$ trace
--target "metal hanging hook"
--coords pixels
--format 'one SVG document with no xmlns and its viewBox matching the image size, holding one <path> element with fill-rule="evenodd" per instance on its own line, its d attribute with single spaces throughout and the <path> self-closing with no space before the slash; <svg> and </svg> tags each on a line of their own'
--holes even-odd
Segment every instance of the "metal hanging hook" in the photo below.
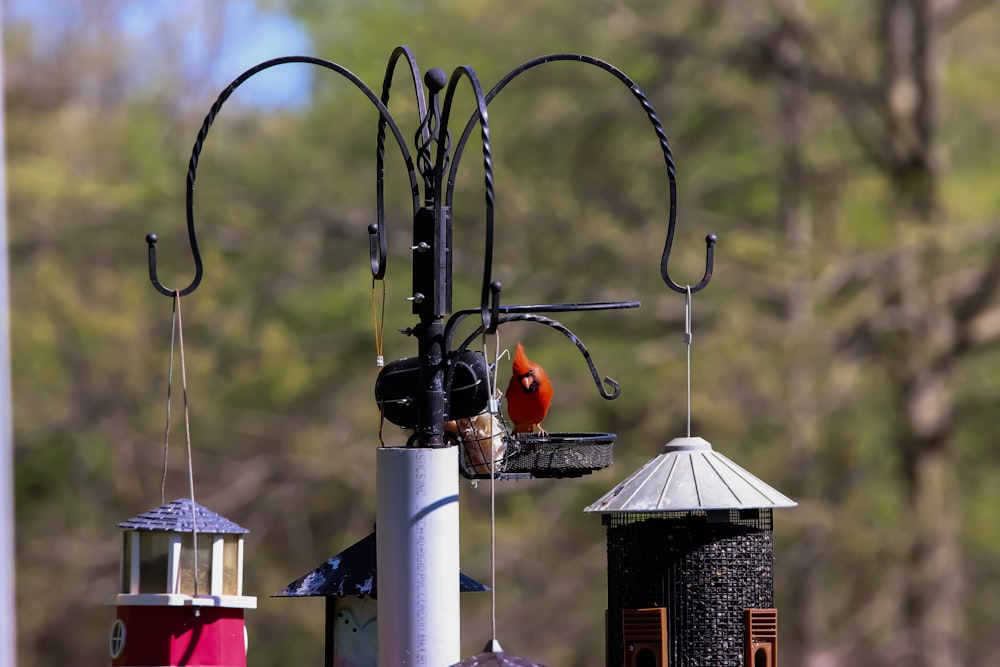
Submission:
<svg viewBox="0 0 1000 667">
<path fill-rule="evenodd" d="M 676 225 L 676 170 L 671 149 L 660 119 L 643 91 L 622 71 L 608 62 L 584 54 L 559 53 L 542 56 L 527 61 L 505 75 L 485 96 L 485 107 L 510 83 L 522 74 L 536 67 L 556 62 L 578 62 L 596 67 L 610 74 L 628 87 L 645 112 L 659 142 L 667 169 L 669 192 L 668 231 L 661 263 L 661 275 L 666 285 L 678 293 L 686 293 L 688 286 L 675 283 L 669 276 L 667 267 Z M 456 146 L 448 180 L 449 186 L 446 198 L 447 205 L 451 205 L 457 172 L 465 146 L 475 125 L 480 122 L 484 112 L 477 110 L 468 121 Z M 714 259 L 714 247 L 718 239 L 713 233 L 706 237 L 707 250 L 706 269 L 702 279 L 690 289 L 693 294 L 701 290 L 711 281 Z"/>
<path fill-rule="evenodd" d="M 701 280 L 693 286 L 676 284 L 670 277 L 668 271 L 668 263 L 672 245 L 675 226 L 675 218 L 671 215 L 666 242 L 661 260 L 660 269 L 661 276 L 666 285 L 675 292 L 686 294 L 691 294 L 699 292 L 707 286 L 713 276 L 714 264 L 714 248 L 717 242 L 717 236 L 713 234 L 706 235 L 706 254 L 705 271 Z"/>
<path fill-rule="evenodd" d="M 389 121 L 385 116 L 380 115 L 377 128 L 376 167 L 377 222 L 368 226 L 371 271 L 375 281 L 384 278 L 387 266 L 387 239 L 385 219 L 384 192 L 384 151 L 386 135 L 386 127 Z M 397 62 L 401 59 L 405 60 L 414 89 L 417 106 L 418 121 L 423 122 L 427 114 L 424 92 L 421 83 L 420 70 L 412 50 L 405 46 L 397 46 L 390 56 L 384 76 L 380 100 L 387 109 L 390 101 L 390 91 Z M 415 179 L 411 177 L 411 193 L 415 215 L 419 205 L 419 193 Z"/>
<path fill-rule="evenodd" d="M 405 138 L 383 102 L 359 77 L 344 67 L 331 61 L 309 56 L 286 56 L 265 61 L 245 71 L 230 83 L 219 95 L 206 115 L 195 141 L 189 163 L 186 181 L 186 212 L 189 241 L 195 265 L 195 275 L 188 287 L 178 290 L 165 287 L 159 280 L 157 273 L 156 251 L 157 235 L 152 233 L 147 235 L 150 280 L 155 289 L 165 296 L 186 296 L 197 288 L 203 276 L 203 266 L 196 239 L 193 208 L 195 180 L 199 158 L 209 131 L 223 105 L 238 87 L 257 73 L 276 66 L 291 63 L 301 63 L 319 66 L 333 71 L 346 78 L 363 92 L 380 113 L 381 118 L 392 132 L 400 149 L 407 169 L 416 207 L 419 203 L 415 166 L 406 144 Z M 380 216 L 379 223 L 369 227 L 373 277 L 381 278 L 385 268 L 385 235 L 384 224 Z M 381 217 L 383 207 L 379 191 L 379 212 Z"/>
<path fill-rule="evenodd" d="M 203 273 L 203 263 L 198 249 L 196 235 L 194 230 L 193 221 L 189 219 L 188 230 L 190 247 L 195 265 L 195 275 L 191 283 L 182 290 L 173 290 L 166 287 L 159 281 L 157 273 L 156 252 L 155 247 L 159 237 L 154 233 L 147 234 L 146 239 L 148 250 L 148 263 L 150 280 L 155 289 L 163 295 L 174 297 L 186 296 L 195 290 L 200 283 Z"/>
<path fill-rule="evenodd" d="M 498 316 L 496 325 L 517 321 L 532 322 L 545 325 L 560 332 L 577 347 L 587 364 L 594 382 L 599 394 L 606 400 L 615 400 L 621 393 L 621 384 L 608 376 L 601 377 L 597 370 L 589 351 L 580 339 L 567 327 L 557 320 L 533 313 L 515 313 Z M 478 337 L 484 333 L 484 327 L 479 327 L 474 331 L 456 348 L 456 352 L 463 352 Z M 468 314 L 475 311 L 462 311 L 462 314 Z"/>
</svg>

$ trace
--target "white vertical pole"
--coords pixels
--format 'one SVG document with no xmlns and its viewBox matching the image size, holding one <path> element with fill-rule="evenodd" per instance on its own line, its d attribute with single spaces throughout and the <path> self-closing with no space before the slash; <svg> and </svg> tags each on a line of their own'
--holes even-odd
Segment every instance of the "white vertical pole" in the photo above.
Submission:
<svg viewBox="0 0 1000 667">
<path fill-rule="evenodd" d="M 2 38 L 0 36 L 0 665 L 16 666 L 16 650 L 14 578 L 14 508 L 10 357 L 8 262 L 7 225 L 6 169 L 4 118 Z M 2 7 L 0 8 L 0 35 L 3 27 Z"/>
<path fill-rule="evenodd" d="M 139 594 L 141 589 L 140 585 L 141 559 L 141 538 L 140 531 L 130 530 L 125 533 L 130 535 L 130 542 L 131 556 L 130 560 L 131 566 L 130 579 L 129 594 Z"/>
<path fill-rule="evenodd" d="M 181 534 L 177 533 L 170 533 L 168 537 L 167 570 L 167 578 L 165 591 L 169 594 L 176 594 L 181 593 L 180 561 L 182 550 L 182 541 Z M 194 578 L 197 578 L 197 572 L 194 572 Z"/>
<path fill-rule="evenodd" d="M 243 588 L 244 562 L 244 539 L 242 535 L 239 535 L 237 545 L 238 545 L 237 560 L 237 590 L 236 594 L 240 596 L 244 595 Z"/>
<path fill-rule="evenodd" d="M 217 534 L 213 536 L 212 553 L 212 558 L 210 566 L 210 589 L 209 594 L 214 596 L 223 595 L 224 570 L 223 566 L 224 562 L 224 538 L 223 534 Z"/>
<path fill-rule="evenodd" d="M 378 665 L 385 667 L 446 667 L 460 662 L 458 461 L 457 447 L 435 448 L 384 447 L 377 450 L 377 571 Z"/>
</svg>

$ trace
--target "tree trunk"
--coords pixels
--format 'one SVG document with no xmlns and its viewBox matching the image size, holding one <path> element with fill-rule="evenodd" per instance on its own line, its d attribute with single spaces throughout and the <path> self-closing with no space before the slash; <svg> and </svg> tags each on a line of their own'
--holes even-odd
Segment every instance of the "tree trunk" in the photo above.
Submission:
<svg viewBox="0 0 1000 667">
<path fill-rule="evenodd" d="M 813 227 L 808 208 L 809 176 L 803 149 L 808 136 L 808 82 L 799 61 L 805 56 L 795 36 L 787 33 L 777 35 L 775 48 L 782 52 L 779 57 L 796 65 L 788 68 L 787 75 L 778 77 L 775 87 L 779 122 L 783 130 L 780 135 L 781 159 L 779 167 L 779 188 L 778 222 L 784 230 L 787 247 L 789 272 L 785 295 L 787 337 L 789 344 L 787 372 L 785 379 L 788 402 L 787 435 L 792 466 L 799 474 L 795 487 L 789 489 L 793 496 L 804 498 L 813 493 L 816 487 L 815 456 L 817 445 L 818 404 L 815 385 L 816 367 L 813 351 L 815 319 L 814 304 L 815 298 L 810 267 L 813 242 Z M 818 653 L 822 621 L 821 610 L 823 569 L 817 566 L 823 549 L 823 528 L 811 522 L 805 522 L 796 541 L 796 548 L 791 558 L 791 605 L 795 612 L 788 620 L 789 662 L 806 667 L 814 663 L 810 656 Z"/>
<path fill-rule="evenodd" d="M 884 0 L 880 17 L 880 33 L 883 50 L 883 90 L 890 149 L 886 169 L 892 189 L 891 211 L 896 225 L 898 245 L 893 258 L 888 307 L 899 313 L 881 340 L 881 355 L 887 364 L 900 415 L 896 446 L 901 456 L 901 480 L 912 519 L 907 575 L 908 585 L 902 613 L 906 631 L 901 648 L 906 664 L 922 667 L 959 667 L 962 623 L 960 554 L 955 527 L 959 520 L 954 477 L 953 357 L 956 346 L 956 323 L 941 294 L 932 287 L 940 252 L 930 243 L 909 244 L 910 231 L 939 223 L 934 127 L 935 97 L 933 66 L 934 29 L 928 0 Z"/>
</svg>

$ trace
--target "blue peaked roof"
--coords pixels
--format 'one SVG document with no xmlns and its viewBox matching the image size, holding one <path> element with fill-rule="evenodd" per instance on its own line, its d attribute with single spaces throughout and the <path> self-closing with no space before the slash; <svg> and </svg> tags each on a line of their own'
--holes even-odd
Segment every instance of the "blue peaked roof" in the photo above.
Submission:
<svg viewBox="0 0 1000 667">
<path fill-rule="evenodd" d="M 315 569 L 291 583 L 272 597 L 331 597 L 366 596 L 377 599 L 376 563 L 377 559 L 376 534 L 374 532 L 325 562 Z M 464 574 L 460 573 L 459 587 L 461 592 L 488 591 L 486 586 Z"/>
<path fill-rule="evenodd" d="M 250 531 L 196 503 L 193 504 L 194 511 L 192 514 L 192 501 L 187 498 L 180 498 L 116 525 L 121 528 L 136 530 L 177 532 L 183 533 L 192 532 L 223 534 L 242 534 Z"/>
</svg>

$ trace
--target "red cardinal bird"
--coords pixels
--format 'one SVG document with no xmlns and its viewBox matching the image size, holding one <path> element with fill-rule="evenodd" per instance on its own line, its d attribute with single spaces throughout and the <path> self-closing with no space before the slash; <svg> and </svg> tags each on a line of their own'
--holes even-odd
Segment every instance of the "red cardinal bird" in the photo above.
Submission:
<svg viewBox="0 0 1000 667">
<path fill-rule="evenodd" d="M 547 433 L 540 426 L 548 411 L 553 395 L 553 387 L 545 372 L 539 365 L 532 362 L 526 356 L 522 344 L 518 341 L 512 368 L 512 376 L 506 391 L 507 408 L 509 416 L 514 423 L 515 432 L 534 432 L 536 425 L 543 436 Z"/>
</svg>

